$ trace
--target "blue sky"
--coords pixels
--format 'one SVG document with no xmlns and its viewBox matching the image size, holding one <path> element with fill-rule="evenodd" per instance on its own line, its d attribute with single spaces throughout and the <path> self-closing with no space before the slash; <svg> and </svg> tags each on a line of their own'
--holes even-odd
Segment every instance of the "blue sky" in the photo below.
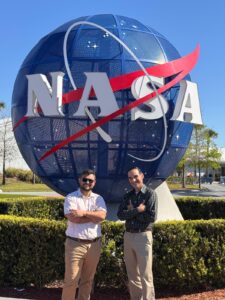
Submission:
<svg viewBox="0 0 225 300">
<path fill-rule="evenodd" d="M 62 1 L 54 0 L 40 0 L 36 1 L 24 0 L 8 0 L 1 3 L 0 34 L 1 41 L 0 56 L 0 100 L 6 102 L 9 110 L 10 108 L 11 98 L 15 79 L 20 66 L 26 56 L 37 42 L 48 33 L 64 23 L 81 16 L 105 13 L 118 14 L 134 18 L 160 32 L 175 46 L 182 56 L 192 52 L 199 42 L 201 48 L 200 57 L 197 65 L 191 73 L 192 80 L 198 84 L 201 107 L 204 124 L 208 127 L 216 131 L 219 135 L 216 142 L 219 147 L 225 147 L 225 98 L 224 94 L 225 76 L 225 0 L 219 0 L 212 1 L 196 0 L 183 1 L 177 0 L 159 0 L 155 1 L 147 0 L 134 1 L 120 0 L 75 0 L 66 0 Z"/>
</svg>

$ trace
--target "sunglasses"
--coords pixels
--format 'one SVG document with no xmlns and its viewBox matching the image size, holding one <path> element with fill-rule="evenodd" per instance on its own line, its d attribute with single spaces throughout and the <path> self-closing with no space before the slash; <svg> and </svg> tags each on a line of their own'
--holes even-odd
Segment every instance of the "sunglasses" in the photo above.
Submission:
<svg viewBox="0 0 225 300">
<path fill-rule="evenodd" d="M 94 181 L 94 180 L 87 178 L 82 178 L 82 182 L 87 183 L 88 183 L 92 184 Z"/>
</svg>

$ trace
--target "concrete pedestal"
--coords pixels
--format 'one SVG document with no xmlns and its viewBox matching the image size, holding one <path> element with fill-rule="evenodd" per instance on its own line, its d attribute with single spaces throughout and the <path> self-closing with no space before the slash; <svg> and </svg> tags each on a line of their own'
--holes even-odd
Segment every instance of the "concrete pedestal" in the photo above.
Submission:
<svg viewBox="0 0 225 300">
<path fill-rule="evenodd" d="M 165 182 L 158 186 L 155 190 L 157 194 L 158 198 L 158 209 L 157 220 L 156 222 L 162 221 L 173 220 L 183 220 L 183 218 L 175 201 L 172 194 L 171 193 L 166 182 Z"/>
</svg>

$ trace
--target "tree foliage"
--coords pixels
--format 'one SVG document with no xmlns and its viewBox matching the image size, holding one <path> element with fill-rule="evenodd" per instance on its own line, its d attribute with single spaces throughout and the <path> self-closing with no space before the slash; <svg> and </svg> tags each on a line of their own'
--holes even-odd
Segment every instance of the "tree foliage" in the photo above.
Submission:
<svg viewBox="0 0 225 300">
<path fill-rule="evenodd" d="M 1 111 L 4 107 L 5 109 L 5 103 L 1 101 L 0 102 L 0 109 Z"/>
<path fill-rule="evenodd" d="M 6 181 L 6 163 L 12 161 L 16 152 L 16 145 L 14 137 L 12 130 L 12 123 L 11 118 L 5 116 L 4 114 L 4 110 L 2 109 L 0 117 L 0 156 L 2 168 L 2 185 L 5 185 Z M 1 107 L 3 108 L 4 108 L 4 102 L 2 107 L 1 105 L 2 103 L 1 101 L 0 104 L 0 109 L 1 111 Z"/>
<path fill-rule="evenodd" d="M 210 175 L 213 176 L 212 172 L 220 167 L 221 153 L 214 140 L 217 138 L 218 134 L 213 130 L 203 125 L 195 125 L 192 135 L 190 143 L 185 154 L 179 163 L 177 167 L 178 176 L 182 175 L 182 186 L 185 187 L 185 170 L 187 166 L 192 167 L 193 169 L 195 179 L 198 177 L 199 188 L 201 188 L 201 179 L 202 173 L 205 173 L 205 177 L 209 178 Z"/>
<path fill-rule="evenodd" d="M 214 170 L 220 168 L 220 163 L 221 153 L 214 140 L 219 135 L 215 131 L 203 125 L 195 125 L 192 135 L 190 144 L 185 156 L 184 157 L 184 163 L 194 168 L 194 175 L 196 178 L 198 174 L 199 189 L 201 186 L 201 176 L 204 171 L 206 177 L 212 176 L 214 174 L 209 174 L 209 170 Z"/>
</svg>

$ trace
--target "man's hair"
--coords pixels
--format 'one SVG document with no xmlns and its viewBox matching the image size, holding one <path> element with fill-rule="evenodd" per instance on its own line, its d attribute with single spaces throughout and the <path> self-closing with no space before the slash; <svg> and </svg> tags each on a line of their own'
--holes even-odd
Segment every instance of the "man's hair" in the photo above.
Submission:
<svg viewBox="0 0 225 300">
<path fill-rule="evenodd" d="M 94 175 L 96 177 L 95 171 L 91 169 L 85 169 L 87 170 L 83 170 L 82 172 L 79 176 L 79 178 L 83 177 L 85 175 Z"/>
<path fill-rule="evenodd" d="M 141 175 L 143 173 L 141 169 L 139 167 L 135 166 L 133 167 L 131 167 L 127 172 L 127 173 L 130 172 L 130 171 L 135 169 L 138 170 Z"/>
</svg>

